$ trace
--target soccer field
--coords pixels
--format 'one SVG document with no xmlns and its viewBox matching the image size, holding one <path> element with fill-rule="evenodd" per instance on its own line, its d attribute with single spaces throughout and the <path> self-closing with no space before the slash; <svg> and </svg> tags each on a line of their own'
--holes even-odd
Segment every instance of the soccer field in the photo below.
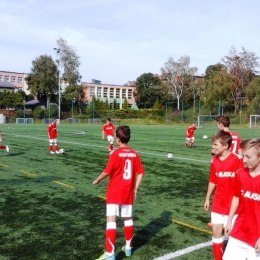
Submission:
<svg viewBox="0 0 260 260">
<path fill-rule="evenodd" d="M 65 154 L 49 154 L 48 150 L 47 125 L 9 125 L 1 125 L 3 143 L 10 146 L 10 154 L 0 149 L 0 176 L 1 180 L 0 215 L 0 260 L 23 259 L 87 259 L 92 260 L 98 258 L 104 249 L 105 209 L 105 203 L 104 199 L 107 180 L 102 181 L 99 185 L 93 187 L 92 182 L 101 172 L 106 164 L 108 157 L 108 142 L 101 139 L 101 125 L 58 125 L 58 138 L 59 148 L 65 148 Z M 209 138 L 218 130 L 214 127 L 202 128 L 195 131 L 196 141 L 193 148 L 184 148 L 186 126 L 131 126 L 132 136 L 128 145 L 139 152 L 145 169 L 145 176 L 141 185 L 134 207 L 134 213 L 135 235 L 133 239 L 134 254 L 127 259 L 144 260 L 154 259 L 207 260 L 212 259 L 211 247 L 209 246 L 175 257 L 173 253 L 181 250 L 184 254 L 186 248 L 211 241 L 210 229 L 205 225 L 210 219 L 210 213 L 203 210 L 204 197 L 206 193 L 209 170 L 211 139 Z M 117 260 L 126 258 L 120 250 L 124 242 L 123 238 L 122 221 L 118 219 L 118 232 L 116 246 Z M 232 127 L 243 139 L 259 137 L 259 130 L 255 129 Z M 172 153 L 175 158 L 171 160 L 167 159 L 167 153 Z M 209 137 L 206 141 L 201 137 L 205 134 Z"/>
</svg>

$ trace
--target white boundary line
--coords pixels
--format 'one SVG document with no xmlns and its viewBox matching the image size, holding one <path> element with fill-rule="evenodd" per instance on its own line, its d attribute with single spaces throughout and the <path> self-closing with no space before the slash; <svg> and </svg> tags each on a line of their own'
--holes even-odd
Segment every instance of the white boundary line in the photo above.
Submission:
<svg viewBox="0 0 260 260">
<path fill-rule="evenodd" d="M 191 246 L 181 250 L 179 250 L 173 253 L 166 254 L 163 256 L 153 259 L 154 260 L 170 260 L 175 258 L 189 253 L 212 245 L 212 240 L 210 241 L 198 244 L 194 246 Z"/>
</svg>

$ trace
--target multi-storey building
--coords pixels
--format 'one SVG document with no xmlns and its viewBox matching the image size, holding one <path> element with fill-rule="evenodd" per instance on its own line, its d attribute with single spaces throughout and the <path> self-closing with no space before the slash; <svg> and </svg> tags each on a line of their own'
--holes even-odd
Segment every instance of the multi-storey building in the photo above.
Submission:
<svg viewBox="0 0 260 260">
<path fill-rule="evenodd" d="M 28 86 L 25 80 L 25 77 L 28 75 L 24 73 L 12 72 L 4 71 L 0 71 L 0 84 L 1 86 L 1 83 L 6 82 L 11 83 L 14 87 L 15 85 L 15 91 L 17 91 L 21 90 L 25 92 L 27 94 L 31 93 L 27 90 Z M 11 86 L 9 83 L 8 86 Z M 3 85 L 5 85 L 6 84 L 2 84 Z"/>
<path fill-rule="evenodd" d="M 135 82 L 131 81 L 130 81 L 125 85 L 117 85 L 103 84 L 99 81 L 92 80 L 92 83 L 87 83 L 83 82 L 82 85 L 84 85 L 88 88 L 86 88 L 85 97 L 88 102 L 92 101 L 93 96 L 101 101 L 106 102 L 107 99 L 111 109 L 113 108 L 114 100 L 116 100 L 118 110 L 119 109 L 121 109 L 125 99 L 127 100 L 129 108 L 138 109 L 133 94 L 135 90 Z"/>
</svg>

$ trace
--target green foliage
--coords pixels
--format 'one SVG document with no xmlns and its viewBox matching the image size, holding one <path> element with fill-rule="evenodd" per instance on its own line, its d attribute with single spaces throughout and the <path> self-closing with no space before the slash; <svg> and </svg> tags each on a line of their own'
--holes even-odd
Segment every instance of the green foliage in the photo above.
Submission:
<svg viewBox="0 0 260 260">
<path fill-rule="evenodd" d="M 251 82 L 248 87 L 247 87 L 245 92 L 247 101 L 246 101 L 248 105 L 247 110 L 248 114 L 260 114 L 260 77 L 258 76 L 251 81 Z"/>
<path fill-rule="evenodd" d="M 122 109 L 128 109 L 128 103 L 126 98 L 125 97 L 123 104 L 122 105 Z"/>
<path fill-rule="evenodd" d="M 6 109 L 7 108 L 19 108 L 23 106 L 23 98 L 21 93 L 19 92 L 12 92 L 5 90 L 1 92 L 0 93 L 0 108 Z"/>
<path fill-rule="evenodd" d="M 36 118 L 40 119 L 44 118 L 46 111 L 46 110 L 39 107 L 36 107 L 33 112 L 33 117 Z"/>
</svg>

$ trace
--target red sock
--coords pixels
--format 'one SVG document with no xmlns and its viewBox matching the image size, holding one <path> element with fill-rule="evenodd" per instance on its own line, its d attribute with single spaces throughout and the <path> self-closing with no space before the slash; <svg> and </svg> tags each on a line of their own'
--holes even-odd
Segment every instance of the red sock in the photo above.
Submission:
<svg viewBox="0 0 260 260">
<path fill-rule="evenodd" d="M 109 144 L 109 150 L 111 150 L 112 152 L 113 148 L 113 144 Z"/>
<path fill-rule="evenodd" d="M 124 226 L 124 235 L 126 243 L 127 246 L 130 247 L 131 247 L 131 244 L 133 236 L 134 230 L 134 226 L 132 225 L 130 226 Z"/>
<path fill-rule="evenodd" d="M 223 254 L 224 245 L 223 241 L 222 243 L 214 243 L 213 241 L 212 248 L 213 252 L 214 260 L 222 260 Z"/>
<path fill-rule="evenodd" d="M 2 149 L 6 149 L 6 146 L 2 146 L 1 144 L 0 148 Z"/>
<path fill-rule="evenodd" d="M 51 153 L 52 149 L 52 145 L 49 146 L 49 150 Z"/>
<path fill-rule="evenodd" d="M 106 249 L 105 249 L 107 253 L 113 253 L 115 248 L 116 233 L 116 229 L 106 229 L 106 230 L 105 234 L 106 232 L 105 245 Z"/>
<path fill-rule="evenodd" d="M 55 151 L 58 151 L 58 146 L 57 143 L 54 147 Z"/>
</svg>

